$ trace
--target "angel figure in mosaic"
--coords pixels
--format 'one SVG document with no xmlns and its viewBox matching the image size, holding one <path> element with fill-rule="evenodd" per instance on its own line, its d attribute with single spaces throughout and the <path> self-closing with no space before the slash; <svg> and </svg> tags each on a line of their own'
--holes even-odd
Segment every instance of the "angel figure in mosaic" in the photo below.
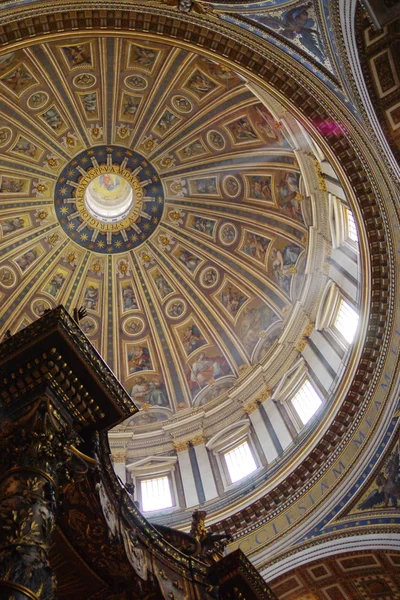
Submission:
<svg viewBox="0 0 400 600">
<path fill-rule="evenodd" d="M 383 504 L 384 508 L 388 508 L 390 503 L 392 508 L 398 508 L 398 504 L 400 499 L 400 440 L 396 446 L 386 466 L 381 469 L 375 480 L 377 489 L 372 490 L 368 497 L 357 507 L 362 510 L 368 510 Z"/>
<path fill-rule="evenodd" d="M 298 39 L 304 47 L 308 50 L 320 61 L 324 63 L 324 56 L 322 50 L 322 42 L 320 34 L 317 29 L 315 21 L 310 17 L 309 12 L 312 3 L 310 2 L 291 9 L 283 13 L 281 17 L 263 15 L 260 21 L 264 24 L 278 31 L 281 35 L 290 40 Z"/>
</svg>

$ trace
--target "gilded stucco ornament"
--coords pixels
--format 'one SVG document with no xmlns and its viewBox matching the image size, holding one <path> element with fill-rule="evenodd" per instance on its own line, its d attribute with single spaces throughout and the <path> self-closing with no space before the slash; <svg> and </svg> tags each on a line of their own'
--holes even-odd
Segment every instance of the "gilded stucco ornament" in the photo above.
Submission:
<svg viewBox="0 0 400 600">
<path fill-rule="evenodd" d="M 301 337 L 297 342 L 295 348 L 297 352 L 302 353 L 307 346 L 309 342 L 309 339 L 315 327 L 315 325 L 313 322 L 309 321 L 305 327 L 302 333 Z"/>
<path fill-rule="evenodd" d="M 126 452 L 113 452 L 112 455 L 112 459 L 114 463 L 125 463 L 126 461 Z"/>
<path fill-rule="evenodd" d="M 19 422 L 3 421 L 0 431 L 0 497 L 1 501 L 0 516 L 2 527 L 0 535 L 0 588 L 18 591 L 20 587 L 28 597 L 49 600 L 53 598 L 55 583 L 49 561 L 49 552 L 51 537 L 55 526 L 56 496 L 61 485 L 72 478 L 75 471 L 83 475 L 87 469 L 83 461 L 76 455 L 71 452 L 72 445 L 77 442 L 76 434 L 54 416 L 54 410 L 45 397 L 31 406 Z"/>
<path fill-rule="evenodd" d="M 189 445 L 189 441 L 187 440 L 183 441 L 179 441 L 173 442 L 173 446 L 177 453 L 182 452 L 188 450 Z"/>
</svg>

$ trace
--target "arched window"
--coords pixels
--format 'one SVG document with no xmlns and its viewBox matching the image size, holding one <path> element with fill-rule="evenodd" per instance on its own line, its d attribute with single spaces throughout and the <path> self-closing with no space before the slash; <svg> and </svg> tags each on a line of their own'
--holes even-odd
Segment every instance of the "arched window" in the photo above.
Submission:
<svg viewBox="0 0 400 600">
<path fill-rule="evenodd" d="M 249 445 L 246 440 L 230 450 L 224 453 L 224 457 L 229 474 L 231 483 L 234 483 L 248 475 L 257 469 L 257 465 Z"/>
<path fill-rule="evenodd" d="M 173 498 L 171 488 L 171 483 L 168 475 L 163 475 L 158 477 L 154 477 L 150 479 L 140 479 L 140 502 L 143 513 L 145 512 L 170 508 L 174 506 Z"/>
<path fill-rule="evenodd" d="M 354 242 L 358 243 L 358 234 L 356 225 L 353 214 L 351 210 L 347 208 L 344 209 L 345 213 L 346 222 L 347 230 L 347 237 Z"/>
<path fill-rule="evenodd" d="M 219 432 L 208 441 L 206 445 L 209 450 L 212 451 L 216 459 L 223 484 L 225 489 L 241 480 L 261 467 L 261 462 L 252 439 L 250 428 L 250 419 L 244 419 L 238 423 L 232 424 Z"/>
<path fill-rule="evenodd" d="M 311 380 L 306 379 L 290 400 L 304 426 L 309 421 L 316 412 L 322 403 L 322 401 L 316 390 L 310 381 Z"/>
<path fill-rule="evenodd" d="M 175 476 L 175 469 L 177 461 L 177 457 L 149 456 L 127 465 L 127 469 L 134 484 L 135 488 L 135 499 L 139 501 L 140 507 L 143 512 L 155 511 L 179 507 Z"/>
<path fill-rule="evenodd" d="M 341 297 L 338 302 L 338 307 L 332 323 L 332 327 L 345 339 L 348 344 L 351 344 L 354 339 L 358 325 L 359 317 L 358 313 L 351 307 L 352 306 Z"/>
</svg>

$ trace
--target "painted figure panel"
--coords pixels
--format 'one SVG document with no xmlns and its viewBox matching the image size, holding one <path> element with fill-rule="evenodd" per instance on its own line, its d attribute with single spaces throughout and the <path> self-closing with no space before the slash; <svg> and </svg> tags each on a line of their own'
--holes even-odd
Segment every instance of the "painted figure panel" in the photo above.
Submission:
<svg viewBox="0 0 400 600">
<path fill-rule="evenodd" d="M 94 75 L 90 73 L 80 73 L 74 77 L 73 82 L 74 85 L 79 88 L 89 88 L 94 86 L 97 80 L 95 75 Z"/>
<path fill-rule="evenodd" d="M 224 376 L 232 373 L 231 369 L 224 356 L 219 353 L 217 349 L 208 349 L 210 350 L 200 352 L 188 363 L 187 370 L 187 377 L 190 390 L 193 398 L 206 386 L 214 383 L 214 381 Z"/>
<path fill-rule="evenodd" d="M 82 304 L 87 310 L 91 310 L 99 312 L 100 308 L 99 306 L 100 288 L 101 283 L 93 279 L 91 279 L 86 282 L 86 285 L 84 291 Z"/>
<path fill-rule="evenodd" d="M 267 176 L 252 175 L 244 177 L 246 178 L 247 197 L 251 200 L 259 200 L 271 203 L 273 202 L 272 191 L 272 176 Z"/>
<path fill-rule="evenodd" d="M 29 108 L 33 110 L 39 109 L 45 106 L 49 99 L 49 94 L 48 96 L 47 92 L 39 91 L 41 92 L 35 92 L 28 98 L 28 102 L 27 103 Z"/>
<path fill-rule="evenodd" d="M 161 299 L 162 300 L 175 291 L 173 289 L 159 269 L 156 269 L 151 272 L 151 276 L 153 280 L 158 293 Z"/>
<path fill-rule="evenodd" d="M 126 77 L 124 81 L 126 86 L 134 90 L 141 91 L 147 88 L 148 84 L 148 80 L 143 77 L 138 75 L 132 75 L 127 77 Z"/>
<path fill-rule="evenodd" d="M 174 96 L 172 99 L 172 103 L 174 107 L 178 112 L 185 113 L 190 113 L 193 108 L 193 106 L 189 99 L 184 96 L 178 95 L 180 96 Z"/>
<path fill-rule="evenodd" d="M 43 149 L 40 148 L 35 144 L 29 140 L 22 136 L 20 136 L 16 142 L 10 150 L 10 152 L 36 162 L 38 161 L 43 153 Z"/>
<path fill-rule="evenodd" d="M 260 103 L 249 108 L 249 114 L 256 130 L 260 136 L 268 146 L 275 147 L 283 147 L 281 146 L 289 147 L 289 143 L 285 139 L 282 133 L 282 124 L 276 120 L 270 112 L 264 105 Z"/>
<path fill-rule="evenodd" d="M 29 189 L 29 180 L 21 178 L 13 177 L 9 177 L 0 175 L 0 193 L 9 194 L 24 194 L 28 193 Z"/>
<path fill-rule="evenodd" d="M 41 317 L 45 314 L 45 312 L 51 309 L 51 305 L 47 300 L 40 298 L 32 302 L 31 307 L 32 311 L 36 316 L 40 318 Z"/>
<path fill-rule="evenodd" d="M 128 68 L 131 68 L 135 67 L 150 72 L 152 71 L 154 67 L 160 52 L 152 48 L 140 46 L 135 44 L 130 44 L 129 49 Z"/>
<path fill-rule="evenodd" d="M 243 310 L 239 318 L 235 329 L 241 342 L 250 356 L 258 343 L 264 336 L 267 329 L 277 320 L 277 316 L 273 310 L 259 299 L 255 299 L 247 306 Z"/>
<path fill-rule="evenodd" d="M 133 379 L 130 394 L 135 403 L 139 405 L 147 404 L 152 406 L 165 407 L 170 408 L 170 404 L 166 387 L 161 376 L 159 375 L 139 375 Z"/>
<path fill-rule="evenodd" d="M 200 275 L 200 282 L 202 286 L 206 288 L 210 288 L 215 286 L 219 280 L 219 274 L 217 270 L 213 267 L 206 267 L 208 268 L 204 269 Z"/>
<path fill-rule="evenodd" d="M 64 269 L 57 269 L 50 279 L 46 283 L 43 291 L 51 296 L 55 299 L 59 297 L 62 289 L 65 285 L 69 273 L 70 272 Z"/>
<path fill-rule="evenodd" d="M 12 138 L 12 130 L 8 127 L 1 127 L 0 130 L 0 147 L 6 146 L 11 140 Z"/>
<path fill-rule="evenodd" d="M 189 356 L 198 349 L 208 344 L 207 340 L 201 330 L 198 324 L 192 318 L 181 326 L 176 329 L 177 334 L 186 355 Z"/>
<path fill-rule="evenodd" d="M 181 247 L 180 246 L 175 254 L 178 261 L 183 264 L 186 269 L 190 271 L 193 275 L 197 269 L 201 264 L 203 262 L 202 259 L 195 255 L 189 250 Z"/>
<path fill-rule="evenodd" d="M 248 230 L 244 230 L 243 239 L 240 249 L 240 251 L 258 262 L 265 265 L 266 256 L 267 250 L 271 240 L 257 233 Z"/>
<path fill-rule="evenodd" d="M 97 322 L 92 317 L 86 316 L 85 318 L 81 320 L 79 324 L 81 329 L 85 335 L 90 336 L 95 334 L 97 330 L 98 326 Z"/>
<path fill-rule="evenodd" d="M 92 54 L 92 49 L 90 41 L 85 43 L 78 43 L 74 45 L 62 46 L 61 51 L 65 60 L 67 64 L 71 70 L 78 67 L 92 67 L 94 66 Z"/>
<path fill-rule="evenodd" d="M 63 118 L 55 106 L 52 106 L 46 110 L 46 111 L 39 115 L 40 119 L 53 131 L 58 135 L 66 131 L 68 125 Z"/>
<path fill-rule="evenodd" d="M 16 281 L 16 276 L 14 270 L 9 267 L 1 267 L 0 270 L 0 285 L 6 288 L 11 288 L 15 285 Z"/>
<path fill-rule="evenodd" d="M 100 113 L 98 98 L 98 91 L 92 91 L 90 92 L 79 95 L 85 115 L 88 120 L 95 119 L 99 119 Z"/>
<path fill-rule="evenodd" d="M 146 371 L 150 371 L 154 370 L 153 365 L 150 349 L 148 342 L 146 341 L 136 344 L 127 344 L 127 356 L 128 374 L 132 374 L 137 372 Z"/>
<path fill-rule="evenodd" d="M 279 338 L 282 332 L 283 328 L 283 323 L 281 320 L 280 322 L 276 321 L 267 331 L 261 330 L 259 336 L 259 342 L 255 345 L 255 350 L 251 356 L 252 363 L 256 363 L 262 359 L 273 345 Z"/>
<path fill-rule="evenodd" d="M 236 240 L 238 236 L 237 228 L 231 223 L 226 223 L 221 226 L 219 233 L 219 238 L 223 245 L 228 246 L 232 245 Z"/>
<path fill-rule="evenodd" d="M 307 2 L 283 12 L 277 12 L 266 15 L 258 15 L 252 19 L 278 32 L 282 37 L 303 49 L 320 63 L 325 64 L 326 60 L 322 35 L 320 29 L 318 21 L 312 2 Z"/>
<path fill-rule="evenodd" d="M 172 319 L 177 319 L 183 316 L 186 312 L 186 304 L 183 300 L 179 298 L 180 299 L 174 299 L 169 302 L 166 307 L 165 311 L 167 315 Z"/>
<path fill-rule="evenodd" d="M 232 176 L 229 176 L 224 178 L 223 183 L 223 188 L 225 192 L 228 196 L 233 198 L 237 197 L 241 189 L 241 185 L 239 181 L 236 177 Z"/>
<path fill-rule="evenodd" d="M 188 227 L 206 235 L 210 237 L 214 237 L 214 233 L 216 228 L 217 222 L 216 220 L 202 217 L 195 215 L 189 215 L 187 223 Z"/>
<path fill-rule="evenodd" d="M 227 124 L 226 127 L 230 133 L 234 143 L 237 144 L 241 144 L 245 143 L 252 142 L 259 140 L 258 136 L 254 128 L 247 115 L 244 115 L 239 118 Z"/>
<path fill-rule="evenodd" d="M 123 324 L 123 330 L 127 335 L 132 336 L 136 336 L 142 333 L 144 329 L 145 325 L 143 320 L 139 317 L 131 317 L 133 318 L 126 319 Z"/>
<path fill-rule="evenodd" d="M 219 291 L 215 295 L 215 297 L 219 303 L 223 306 L 225 310 L 231 318 L 235 319 L 238 315 L 242 307 L 249 301 L 250 297 L 237 286 L 229 280 L 227 280 Z"/>
<path fill-rule="evenodd" d="M 120 115 L 122 120 L 129 121 L 131 122 L 135 120 L 139 106 L 141 102 L 141 98 L 124 93 L 122 97 Z"/>
<path fill-rule="evenodd" d="M 302 210 L 302 205 L 303 197 L 300 192 L 299 188 L 300 184 L 300 174 L 295 172 L 285 172 L 281 174 L 276 186 L 276 196 L 278 204 L 283 212 L 292 218 L 304 224 L 304 220 Z"/>
<path fill-rule="evenodd" d="M 217 398 L 223 394 L 231 389 L 235 382 L 235 377 L 231 376 L 225 376 L 218 380 L 211 380 L 211 385 L 205 387 L 196 395 L 196 399 L 193 406 L 202 406 L 207 403 Z"/>
<path fill-rule="evenodd" d="M 31 223 L 28 215 L 23 215 L 19 216 L 13 216 L 15 217 L 10 216 L 5 218 L 0 219 L 0 225 L 3 238 L 4 237 L 8 236 L 25 228 L 30 227 Z"/>
<path fill-rule="evenodd" d="M 6 88 L 17 96 L 21 96 L 25 91 L 39 82 L 36 79 L 24 64 L 21 63 L 3 75 L 0 76 L 0 81 L 4 84 Z"/>
<path fill-rule="evenodd" d="M 185 160 L 206 154 L 207 154 L 207 150 L 203 144 L 200 138 L 199 138 L 194 141 L 188 144 L 179 150 L 177 151 L 178 155 L 181 160 Z"/>
<path fill-rule="evenodd" d="M 218 86 L 216 82 L 197 68 L 192 74 L 182 88 L 186 89 L 194 95 L 197 99 L 201 100 L 214 91 Z"/>
<path fill-rule="evenodd" d="M 163 137 L 169 132 L 172 127 L 178 124 L 181 119 L 178 116 L 168 109 L 166 109 L 158 120 L 153 129 L 159 136 Z"/>
<path fill-rule="evenodd" d="M 189 181 L 190 192 L 191 194 L 202 195 L 209 195 L 218 196 L 219 194 L 217 184 L 217 177 L 207 177 L 205 178 L 193 179 Z"/>
<path fill-rule="evenodd" d="M 17 62 L 21 56 L 21 53 L 18 58 L 17 52 L 13 51 L 7 53 L 2 55 L 0 58 L 0 73 L 9 70 L 11 66 Z"/>
<path fill-rule="evenodd" d="M 228 67 L 219 63 L 215 62 L 210 59 L 201 59 L 202 67 L 204 64 L 204 70 L 214 79 L 221 83 L 227 88 L 229 89 L 237 85 L 241 80 L 239 76 L 233 71 Z"/>
<path fill-rule="evenodd" d="M 127 280 L 120 283 L 120 287 L 122 303 L 122 312 L 126 312 L 132 310 L 138 310 L 139 306 L 135 289 L 132 280 Z"/>
<path fill-rule="evenodd" d="M 289 295 L 291 281 L 293 276 L 296 272 L 296 264 L 302 250 L 298 245 L 291 243 L 283 245 L 280 247 L 275 247 L 271 249 L 269 260 L 269 271 L 280 287 Z"/>
<path fill-rule="evenodd" d="M 219 131 L 212 130 L 207 133 L 207 140 L 213 149 L 219 150 L 223 150 L 225 146 L 225 140 L 221 133 L 217 132 Z"/>
<path fill-rule="evenodd" d="M 44 253 L 43 247 L 39 244 L 28 250 L 19 256 L 14 259 L 14 261 L 18 266 L 22 273 L 24 273 L 34 264 L 35 264 Z"/>
<path fill-rule="evenodd" d="M 351 512 L 386 510 L 389 508 L 396 509 L 400 509 L 400 484 L 399 480 L 400 462 L 400 444 L 398 440 L 394 447 L 385 459 L 374 481 L 363 495 L 360 502 Z"/>
</svg>

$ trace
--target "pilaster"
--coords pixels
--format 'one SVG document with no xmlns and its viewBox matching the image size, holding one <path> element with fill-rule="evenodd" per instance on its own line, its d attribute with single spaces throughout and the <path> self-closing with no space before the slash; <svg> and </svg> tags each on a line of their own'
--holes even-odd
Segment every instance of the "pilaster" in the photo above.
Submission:
<svg viewBox="0 0 400 600">
<path fill-rule="evenodd" d="M 218 494 L 214 477 L 214 474 L 212 469 L 208 452 L 205 446 L 205 439 L 203 435 L 199 435 L 191 440 L 193 446 L 195 451 L 203 488 L 206 501 L 216 498 Z"/>
<path fill-rule="evenodd" d="M 178 459 L 186 504 L 187 507 L 197 506 L 199 504 L 199 500 L 189 454 L 189 441 L 176 441 L 174 444 Z"/>
</svg>

